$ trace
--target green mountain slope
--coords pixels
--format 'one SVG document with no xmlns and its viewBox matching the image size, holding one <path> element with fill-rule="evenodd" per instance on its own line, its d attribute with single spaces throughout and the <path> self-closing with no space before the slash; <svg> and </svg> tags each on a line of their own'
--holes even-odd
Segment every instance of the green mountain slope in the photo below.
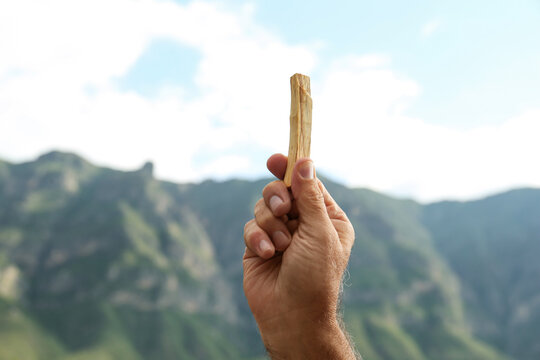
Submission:
<svg viewBox="0 0 540 360">
<path fill-rule="evenodd" d="M 254 359 L 265 354 L 242 291 L 241 259 L 244 247 L 242 238 L 243 224 L 252 217 L 253 206 L 267 181 L 231 181 L 181 185 L 155 180 L 150 163 L 137 171 L 123 172 L 97 167 L 72 154 L 52 152 L 32 162 L 21 164 L 0 163 L 0 360 L 13 358 L 13 354 L 25 354 L 24 359 Z M 496 311 L 479 312 L 475 307 L 486 307 L 485 303 L 472 301 L 468 291 L 478 285 L 455 262 L 460 260 L 441 247 L 445 228 L 443 224 L 451 212 L 437 204 L 425 207 L 411 201 L 393 199 L 367 190 L 353 190 L 326 180 L 327 186 L 353 222 L 357 236 L 344 286 L 343 305 L 345 321 L 353 339 L 366 360 L 416 359 L 506 359 L 505 352 L 520 355 L 480 330 L 482 316 L 493 321 L 502 321 Z M 511 274 L 501 270 L 508 276 L 519 277 L 525 294 L 534 294 L 536 285 L 526 273 Z M 523 232 L 523 244 L 512 256 L 524 256 L 537 231 L 532 227 L 530 233 Z M 475 273 L 479 284 L 491 281 L 489 269 Z M 540 315 L 531 302 L 525 310 Z M 515 207 L 526 206 L 526 200 L 516 200 Z M 501 244 L 509 238 L 501 235 Z M 510 336 L 501 334 L 506 342 Z M 498 293 L 487 299 L 497 299 Z"/>
<path fill-rule="evenodd" d="M 459 282 L 433 248 L 430 236 L 419 223 L 422 209 L 417 203 L 393 199 L 367 190 L 352 190 L 330 183 L 330 190 L 349 215 L 356 231 L 356 242 L 349 266 L 350 276 L 344 298 L 346 322 L 351 323 L 351 333 L 358 339 L 359 347 L 368 359 L 501 359 L 495 350 L 474 339 L 471 335 L 463 315 Z"/>
<path fill-rule="evenodd" d="M 433 235 L 437 249 L 446 259 L 461 281 L 467 317 L 475 335 L 517 359 L 531 360 L 540 358 L 540 264 L 538 260 L 540 253 L 540 191 L 531 189 L 523 189 L 509 192 L 477 201 L 464 203 L 454 202 L 445 202 L 429 205 L 424 210 L 424 220 Z"/>
<path fill-rule="evenodd" d="M 31 163 L 6 166 L 0 181 L 0 249 L 1 257 L 0 295 L 12 302 L 10 306 L 19 319 L 2 332 L 21 340 L 17 342 L 7 341 L 3 348 L 6 354 L 21 352 L 36 337 L 40 345 L 33 356 L 37 359 L 137 359 L 193 359 L 204 358 L 231 359 L 240 357 L 231 326 L 236 323 L 236 312 L 232 297 L 215 261 L 212 245 L 202 226 L 183 204 L 172 204 L 158 182 L 152 178 L 150 165 L 136 172 L 127 173 L 94 167 L 78 157 L 68 154 L 50 153 Z M 30 337 L 26 340 L 14 335 L 18 329 Z"/>
</svg>

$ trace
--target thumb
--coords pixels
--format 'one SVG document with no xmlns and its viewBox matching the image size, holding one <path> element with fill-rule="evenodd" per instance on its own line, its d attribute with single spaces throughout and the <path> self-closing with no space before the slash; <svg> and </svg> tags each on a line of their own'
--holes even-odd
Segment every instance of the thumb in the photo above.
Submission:
<svg viewBox="0 0 540 360">
<path fill-rule="evenodd" d="M 327 223 L 329 219 L 324 200 L 324 195 L 319 186 L 315 174 L 313 163 L 309 158 L 301 158 L 296 163 L 293 172 L 291 187 L 293 197 L 295 201 L 299 216 L 299 225 L 303 224 L 310 225 L 316 228 Z"/>
</svg>

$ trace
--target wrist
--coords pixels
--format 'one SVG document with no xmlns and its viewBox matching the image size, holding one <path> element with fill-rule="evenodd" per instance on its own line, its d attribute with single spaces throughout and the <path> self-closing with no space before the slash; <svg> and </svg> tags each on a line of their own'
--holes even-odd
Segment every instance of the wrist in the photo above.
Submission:
<svg viewBox="0 0 540 360">
<path fill-rule="evenodd" d="M 306 317 L 302 315 L 294 314 L 284 319 L 277 320 L 272 324 L 265 323 L 265 327 L 260 327 L 261 335 L 265 346 L 271 358 L 276 360 L 287 359 L 299 359 L 303 358 L 316 359 L 356 359 L 356 358 L 347 337 L 341 328 L 335 314 L 317 318 Z"/>
</svg>

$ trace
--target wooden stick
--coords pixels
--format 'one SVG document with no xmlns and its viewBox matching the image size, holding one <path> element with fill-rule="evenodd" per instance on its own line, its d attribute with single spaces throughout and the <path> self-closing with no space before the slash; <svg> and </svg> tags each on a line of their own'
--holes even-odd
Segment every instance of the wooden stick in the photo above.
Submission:
<svg viewBox="0 0 540 360">
<path fill-rule="evenodd" d="M 291 88 L 290 132 L 290 137 L 287 167 L 284 180 L 287 187 L 291 187 L 292 173 L 296 161 L 301 158 L 310 156 L 311 131 L 312 125 L 312 102 L 310 86 L 310 77 L 299 74 L 295 74 L 290 78 Z"/>
</svg>

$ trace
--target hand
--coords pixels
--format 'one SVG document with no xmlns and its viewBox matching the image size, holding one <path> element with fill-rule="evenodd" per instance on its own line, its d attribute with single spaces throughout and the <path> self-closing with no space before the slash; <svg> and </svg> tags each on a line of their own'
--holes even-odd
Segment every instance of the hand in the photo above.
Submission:
<svg viewBox="0 0 540 360">
<path fill-rule="evenodd" d="M 354 230 L 346 215 L 332 198 L 323 185 L 316 177 L 312 161 L 308 159 L 301 159 L 295 164 L 290 194 L 283 181 L 274 181 L 263 189 L 263 198 L 258 201 L 255 207 L 255 218 L 247 223 L 244 230 L 246 248 L 243 260 L 244 274 L 244 291 L 270 356 L 275 358 L 354 359 L 354 353 L 338 323 L 337 312 L 341 282 L 354 240 Z M 267 164 L 269 170 L 279 179 L 283 179 L 288 158 L 277 153 L 269 158 Z"/>
</svg>

